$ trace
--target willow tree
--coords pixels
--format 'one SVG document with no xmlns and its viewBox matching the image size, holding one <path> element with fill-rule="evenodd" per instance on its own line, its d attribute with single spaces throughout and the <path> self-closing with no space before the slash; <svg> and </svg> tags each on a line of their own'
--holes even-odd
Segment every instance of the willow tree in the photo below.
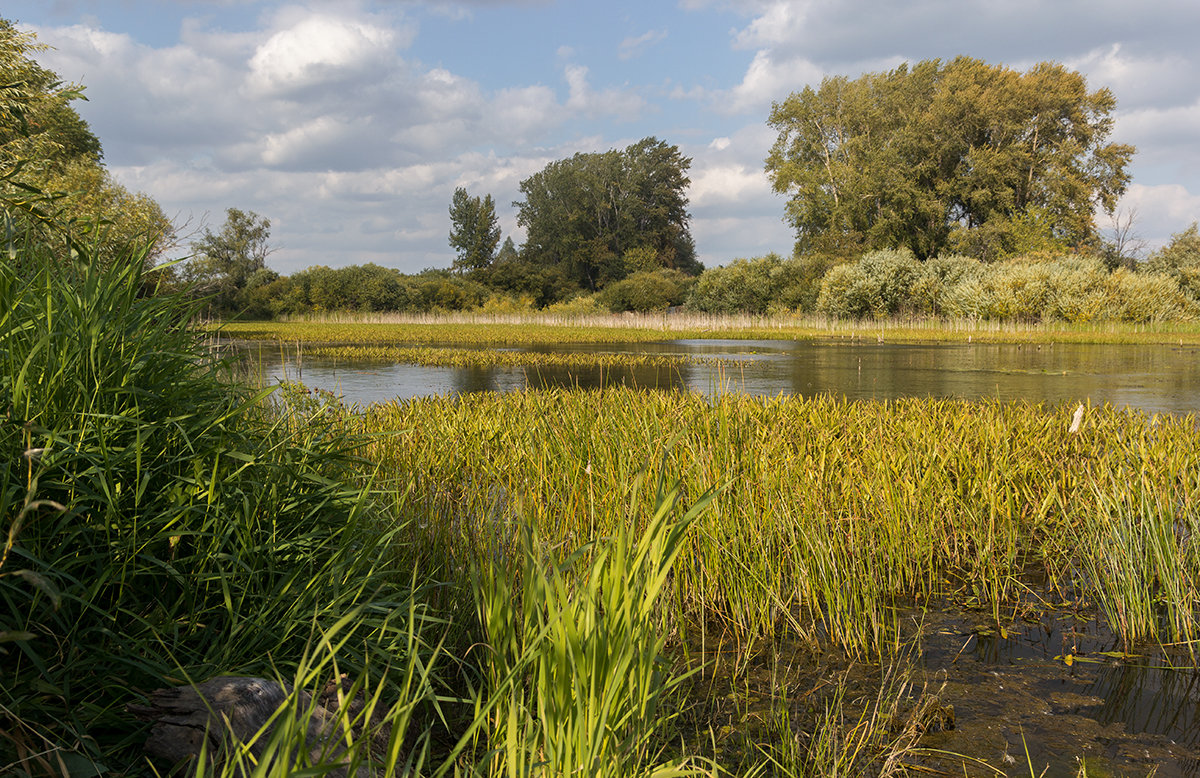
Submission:
<svg viewBox="0 0 1200 778">
<path fill-rule="evenodd" d="M 10 22 L 0 18 L 0 209 L 5 220 L 4 233 L 8 237 L 31 236 L 42 245 L 60 247 L 64 254 L 68 244 L 61 239 L 66 232 L 80 245 L 87 245 L 89 257 L 108 264 L 127 252 L 144 252 L 147 263 L 153 263 L 174 242 L 174 228 L 156 201 L 143 194 L 130 192 L 114 180 L 103 164 L 102 145 L 72 104 L 83 97 L 81 86 L 63 83 L 56 74 L 40 66 L 35 59 L 45 48 L 32 33 L 21 30 Z"/>
<path fill-rule="evenodd" d="M 949 62 L 930 60 L 852 79 L 842 76 L 825 78 L 817 90 L 809 87 L 774 105 L 768 122 L 779 134 L 765 165 L 776 192 L 790 195 L 785 214 L 797 235 L 797 250 L 848 253 L 880 248 L 909 247 L 920 258 L 951 248 L 987 257 L 1028 248 L 1089 245 L 1099 238 L 1093 214 L 1099 209 L 1112 213 L 1129 180 L 1126 169 L 1135 148 L 1110 142 L 1116 100 L 1107 88 L 1089 92 L 1083 75 L 1054 63 L 1042 63 L 1022 72 L 961 56 Z"/>
</svg>

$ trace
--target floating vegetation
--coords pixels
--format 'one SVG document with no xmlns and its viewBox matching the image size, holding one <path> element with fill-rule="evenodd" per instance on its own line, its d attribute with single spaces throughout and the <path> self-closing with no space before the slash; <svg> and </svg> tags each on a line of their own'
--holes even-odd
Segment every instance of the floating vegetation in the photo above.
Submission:
<svg viewBox="0 0 1200 778">
<path fill-rule="evenodd" d="M 559 353 L 469 348 L 385 346 L 318 346 L 304 347 L 303 355 L 340 360 L 370 360 L 426 366 L 453 367 L 469 366 L 480 367 L 598 367 L 602 368 L 651 367 L 667 368 L 696 363 L 717 364 L 731 361 L 698 356 L 606 353 L 590 352 Z"/>
</svg>

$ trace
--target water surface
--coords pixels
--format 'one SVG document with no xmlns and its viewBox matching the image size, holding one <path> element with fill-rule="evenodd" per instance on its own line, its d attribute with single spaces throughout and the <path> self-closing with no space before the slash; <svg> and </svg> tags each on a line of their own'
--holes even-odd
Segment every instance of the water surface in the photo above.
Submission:
<svg viewBox="0 0 1200 778">
<path fill-rule="evenodd" d="M 918 397 L 1107 403 L 1154 412 L 1186 414 L 1200 410 L 1200 347 L 1184 346 L 1056 344 L 1032 345 L 765 340 L 679 340 L 654 343 L 542 346 L 511 350 L 545 353 L 579 352 L 711 358 L 713 363 L 680 362 L 673 366 L 608 368 L 586 367 L 426 367 L 383 361 L 352 361 L 303 357 L 264 348 L 256 352 L 268 380 L 286 377 L 342 394 L 348 402 L 363 404 L 422 396 L 559 387 L 593 388 L 618 384 L 714 394 L 736 392 L 759 396 L 832 394 L 853 399 L 890 399 Z"/>
</svg>

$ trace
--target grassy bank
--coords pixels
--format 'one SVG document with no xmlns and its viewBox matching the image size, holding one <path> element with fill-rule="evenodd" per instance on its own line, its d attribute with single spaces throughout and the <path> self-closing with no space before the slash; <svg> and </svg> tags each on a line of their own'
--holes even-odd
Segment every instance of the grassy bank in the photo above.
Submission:
<svg viewBox="0 0 1200 778">
<path fill-rule="evenodd" d="M 767 339 L 840 339 L 905 342 L 1084 343 L 1107 344 L 1200 344 L 1200 322 L 1164 322 L 1140 324 L 1107 321 L 1077 324 L 1062 322 L 996 322 L 976 320 L 909 319 L 851 320 L 811 316 L 752 317 L 691 314 L 632 314 L 574 317 L 539 314 L 519 315 L 342 315 L 277 322 L 232 322 L 222 326 L 222 337 L 240 340 L 311 344 L 347 344 L 367 346 L 428 345 L 489 346 L 585 343 L 592 344 L 704 338 Z"/>
</svg>

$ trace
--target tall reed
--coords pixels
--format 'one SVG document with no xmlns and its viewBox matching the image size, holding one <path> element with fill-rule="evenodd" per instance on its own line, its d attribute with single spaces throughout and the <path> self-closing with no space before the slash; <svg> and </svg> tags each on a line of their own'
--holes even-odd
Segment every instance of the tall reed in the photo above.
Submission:
<svg viewBox="0 0 1200 778">
<path fill-rule="evenodd" d="M 135 761 L 145 732 L 123 709 L 152 689 L 223 673 L 261 673 L 299 661 L 313 624 L 328 626 L 354 607 L 362 607 L 358 643 L 346 647 L 340 659 L 349 669 L 362 669 L 369 649 L 402 657 L 413 648 L 409 627 L 386 616 L 393 610 L 410 613 L 411 582 L 393 523 L 376 521 L 344 430 L 313 413 L 297 424 L 295 414 L 228 380 L 228 364 L 209 359 L 190 323 L 196 308 L 181 297 L 146 295 L 153 285 L 139 255 L 107 267 L 81 257 L 59 260 L 33 248 L 0 265 L 0 534 L 0 765 L 19 774 L 96 770 Z M 424 606 L 411 611 L 424 620 Z"/>
<path fill-rule="evenodd" d="M 1195 516 L 1200 486 L 1200 450 L 1195 417 L 1156 417 L 1109 407 L 1089 409 L 1079 433 L 1070 433 L 1073 407 L 938 400 L 853 402 L 827 397 L 717 397 L 611 388 L 596 392 L 555 391 L 422 399 L 371 407 L 359 422 L 365 430 L 383 431 L 364 453 L 379 465 L 381 486 L 392 493 L 396 511 L 439 527 L 450 548 L 464 543 L 464 528 L 477 516 L 523 516 L 551 543 L 575 544 L 617 531 L 615 519 L 626 504 L 650 512 L 653 496 L 635 477 L 646 461 L 661 461 L 686 496 L 698 496 L 713 484 L 727 484 L 697 525 L 678 560 L 672 597 L 679 624 L 713 623 L 746 639 L 792 633 L 856 651 L 881 651 L 895 643 L 895 607 L 943 598 L 987 609 L 998 624 L 1011 615 L 1042 577 L 1067 597 L 1085 592 L 1098 578 L 1081 575 L 1084 556 L 1099 548 L 1090 517 L 1109 514 L 1112 501 L 1151 506 L 1169 494 L 1174 513 Z M 1195 587 L 1193 577 L 1179 573 L 1181 603 Z"/>
</svg>

